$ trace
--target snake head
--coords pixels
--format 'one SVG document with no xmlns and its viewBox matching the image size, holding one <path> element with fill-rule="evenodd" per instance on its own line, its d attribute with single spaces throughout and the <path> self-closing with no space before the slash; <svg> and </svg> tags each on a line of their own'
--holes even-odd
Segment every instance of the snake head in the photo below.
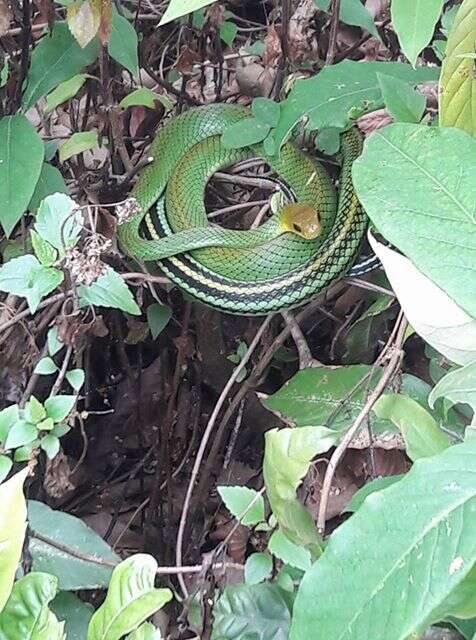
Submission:
<svg viewBox="0 0 476 640">
<path fill-rule="evenodd" d="M 321 234 L 322 230 L 321 222 L 318 212 L 312 207 L 303 203 L 289 203 L 283 207 L 279 215 L 280 219 L 280 227 L 283 232 L 290 232 L 304 239 L 309 240 L 315 239 Z"/>
</svg>

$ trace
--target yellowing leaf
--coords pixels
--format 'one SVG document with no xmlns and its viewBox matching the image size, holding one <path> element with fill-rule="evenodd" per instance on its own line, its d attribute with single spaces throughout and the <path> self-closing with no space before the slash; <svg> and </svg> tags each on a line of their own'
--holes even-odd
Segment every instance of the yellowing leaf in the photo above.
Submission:
<svg viewBox="0 0 476 640">
<path fill-rule="evenodd" d="M 78 2 L 71 4 L 67 7 L 67 21 L 69 28 L 79 45 L 83 48 L 87 46 L 93 39 L 97 33 L 100 25 L 100 13 L 98 12 L 96 3 L 93 4 L 87 0 L 83 3 Z"/>
</svg>

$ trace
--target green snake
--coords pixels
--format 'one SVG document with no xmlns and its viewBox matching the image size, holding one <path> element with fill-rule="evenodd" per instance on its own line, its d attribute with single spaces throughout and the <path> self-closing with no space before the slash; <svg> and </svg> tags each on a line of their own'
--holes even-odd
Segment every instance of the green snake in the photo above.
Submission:
<svg viewBox="0 0 476 640">
<path fill-rule="evenodd" d="M 215 104 L 190 110 L 166 123 L 158 132 L 150 150 L 153 161 L 144 169 L 131 193 L 138 206 L 132 217 L 118 226 L 119 241 L 125 252 L 139 260 L 158 261 L 164 273 L 179 287 L 206 304 L 230 313 L 262 315 L 305 303 L 348 271 L 356 257 L 367 225 L 367 219 L 354 190 L 351 177 L 352 162 L 360 155 L 362 147 L 361 135 L 353 128 L 342 135 L 342 165 L 338 198 L 330 178 L 322 166 L 290 142 L 284 144 L 279 154 L 268 156 L 262 143 L 239 149 L 224 148 L 221 137 L 225 129 L 251 115 L 247 108 L 226 104 Z M 216 171 L 242 160 L 261 156 L 290 189 L 299 204 L 287 204 L 256 229 L 243 231 L 223 228 L 208 222 L 204 201 L 206 183 Z M 142 226 L 145 221 L 146 238 L 142 234 Z"/>
</svg>

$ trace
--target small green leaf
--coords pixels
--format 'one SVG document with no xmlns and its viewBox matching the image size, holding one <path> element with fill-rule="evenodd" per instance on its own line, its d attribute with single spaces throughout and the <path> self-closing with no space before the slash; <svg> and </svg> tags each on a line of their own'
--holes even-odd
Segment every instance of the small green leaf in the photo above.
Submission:
<svg viewBox="0 0 476 640">
<path fill-rule="evenodd" d="M 171 102 L 166 96 L 157 93 L 146 87 L 142 87 L 133 91 L 123 98 L 119 104 L 119 106 L 125 109 L 132 106 L 144 106 L 151 109 L 156 109 L 156 102 L 160 102 L 169 111 L 173 106 Z"/>
<path fill-rule="evenodd" d="M 2 611 L 10 595 L 21 555 L 26 527 L 26 505 L 23 490 L 23 485 L 29 471 L 27 467 L 0 485 L 0 540 L 2 540 L 0 558 L 0 611 Z"/>
<path fill-rule="evenodd" d="M 12 449 L 26 445 L 36 440 L 38 434 L 36 426 L 34 424 L 21 420 L 14 425 L 9 432 L 5 444 L 5 449 Z"/>
<path fill-rule="evenodd" d="M 0 88 L 4 87 L 6 85 L 8 78 L 9 70 L 9 66 L 8 59 L 5 59 L 2 67 L 0 70 Z"/>
<path fill-rule="evenodd" d="M 57 372 L 58 368 L 54 362 L 50 357 L 44 357 L 39 361 L 34 370 L 34 373 L 42 375 L 47 375 Z"/>
<path fill-rule="evenodd" d="M 85 373 L 83 369 L 77 369 L 70 370 L 66 374 L 66 378 L 69 383 L 75 391 L 79 391 L 84 383 L 85 377 Z"/>
<path fill-rule="evenodd" d="M 150 616 L 172 599 L 172 592 L 168 589 L 158 589 L 154 588 L 155 573 L 157 569 L 157 563 L 153 557 L 145 554 L 137 554 L 123 561 L 114 569 L 105 601 L 94 614 L 89 625 L 87 640 L 118 640 L 124 635 L 132 631 Z"/>
<path fill-rule="evenodd" d="M 44 407 L 42 403 L 37 400 L 35 396 L 31 396 L 30 400 L 26 404 L 24 412 L 24 416 L 25 420 L 34 424 L 35 424 L 42 420 L 46 417 L 46 412 Z"/>
<path fill-rule="evenodd" d="M 252 553 L 247 559 L 245 564 L 244 575 L 246 584 L 251 584 L 249 585 L 257 584 L 264 581 L 270 577 L 273 567 L 272 557 L 267 553 Z"/>
<path fill-rule="evenodd" d="M 38 431 L 52 431 L 54 427 L 54 423 L 52 419 L 51 418 L 47 418 L 36 424 Z"/>
<path fill-rule="evenodd" d="M 74 133 L 70 138 L 63 143 L 59 149 L 59 159 L 61 163 L 65 162 L 68 159 L 73 156 L 98 147 L 99 146 L 98 133 L 95 131 L 87 131 L 83 132 Z"/>
<path fill-rule="evenodd" d="M 7 436 L 11 428 L 19 419 L 19 408 L 17 404 L 7 407 L 0 411 L 0 443 L 4 443 Z"/>
<path fill-rule="evenodd" d="M 5 479 L 10 471 L 13 464 L 13 463 L 10 457 L 4 454 L 0 454 L 0 483 L 2 483 Z"/>
<path fill-rule="evenodd" d="M 44 146 L 35 129 L 23 115 L 0 117 L 0 223 L 8 237 L 23 215 L 34 192 L 42 167 L 44 155 Z"/>
<path fill-rule="evenodd" d="M 40 205 L 36 218 L 35 229 L 41 237 L 60 252 L 60 255 L 64 255 L 65 250 L 74 246 L 77 242 L 82 229 L 83 217 L 75 202 L 67 195 L 60 193 L 56 193 L 45 198 Z"/>
<path fill-rule="evenodd" d="M 58 255 L 57 250 L 53 247 L 40 236 L 35 230 L 31 230 L 30 233 L 33 248 L 34 252 L 40 263 L 44 266 L 52 266 L 56 260 Z"/>
<path fill-rule="evenodd" d="M 45 402 L 44 405 L 48 417 L 52 418 L 55 423 L 58 423 L 66 419 L 72 410 L 77 399 L 77 395 L 59 395 L 48 398 Z"/>
<path fill-rule="evenodd" d="M 40 446 L 45 452 L 51 461 L 58 453 L 60 449 L 60 442 L 58 438 L 51 434 L 44 436 L 40 441 Z"/>
<path fill-rule="evenodd" d="M 341 132 L 338 128 L 332 127 L 328 127 L 324 129 L 319 131 L 315 139 L 315 143 L 317 148 L 324 153 L 329 156 L 334 155 L 339 151 L 340 145 L 340 136 Z"/>
<path fill-rule="evenodd" d="M 134 28 L 127 19 L 122 16 L 115 10 L 112 17 L 111 32 L 108 47 L 108 52 L 111 57 L 133 74 L 138 74 L 138 41 L 137 34 Z"/>
<path fill-rule="evenodd" d="M 253 100 L 252 107 L 252 113 L 256 120 L 262 125 L 271 127 L 275 127 L 279 121 L 280 111 L 280 105 L 273 100 L 262 97 L 258 97 Z"/>
<path fill-rule="evenodd" d="M 108 266 L 106 273 L 98 278 L 94 283 L 88 286 L 81 285 L 78 289 L 80 297 L 80 300 L 83 305 L 88 304 L 119 309 L 133 315 L 141 315 L 140 309 L 135 301 L 131 291 L 120 275 Z"/>
<path fill-rule="evenodd" d="M 58 353 L 64 346 L 64 343 L 58 339 L 58 327 L 54 326 L 48 331 L 47 338 L 48 353 L 52 357 Z"/>
<path fill-rule="evenodd" d="M 270 127 L 261 123 L 255 118 L 246 118 L 228 126 L 222 134 L 221 141 L 224 147 L 230 149 L 236 149 L 248 146 L 260 142 L 265 139 L 270 131 Z"/>
<path fill-rule="evenodd" d="M 341 0 L 340 7 L 340 20 L 346 24 L 363 28 L 376 37 L 380 39 L 375 23 L 369 11 L 360 0 Z M 330 0 L 313 0 L 318 8 L 324 11 L 328 11 L 330 6 Z"/>
<path fill-rule="evenodd" d="M 161 332 L 165 329 L 172 315 L 171 307 L 157 303 L 152 303 L 147 309 L 147 320 L 153 339 L 156 339 Z"/>
<path fill-rule="evenodd" d="M 412 88 L 410 84 L 398 78 L 379 73 L 377 75 L 381 88 L 384 101 L 388 111 L 396 121 L 402 122 L 419 123 L 425 110 L 426 104 L 425 97 L 420 93 Z"/>
<path fill-rule="evenodd" d="M 272 534 L 268 544 L 268 548 L 270 552 L 285 563 L 301 570 L 305 571 L 310 568 L 312 559 L 309 550 L 302 546 L 298 545 L 293 542 L 279 529 Z"/>
<path fill-rule="evenodd" d="M 59 438 L 60 438 L 71 430 L 71 429 L 72 428 L 65 424 L 58 424 L 56 425 L 55 425 L 51 432 L 53 436 L 54 435 Z"/>
<path fill-rule="evenodd" d="M 55 289 L 63 280 L 64 276 L 62 272 L 54 268 L 42 266 L 36 257 L 31 255 L 25 255 L 11 260 L 0 268 L 0 290 L 15 294 L 26 298 L 31 313 L 35 312 L 42 298 Z"/>
<path fill-rule="evenodd" d="M 39 445 L 39 440 L 35 439 L 34 441 L 25 446 L 20 447 L 15 450 L 14 455 L 14 461 L 18 463 L 19 462 L 28 462 L 32 456 L 33 452 Z"/>
<path fill-rule="evenodd" d="M 225 21 L 220 28 L 220 37 L 227 45 L 231 47 L 233 43 L 238 32 L 238 28 L 236 24 L 229 21 Z"/>
<path fill-rule="evenodd" d="M 438 426 L 431 414 L 410 397 L 393 393 L 387 393 L 379 398 L 373 409 L 377 416 L 392 421 L 401 431 L 406 443 L 406 452 L 410 459 L 414 461 L 420 458 L 436 455 L 451 445 L 449 438 Z"/>
<path fill-rule="evenodd" d="M 52 92 L 47 95 L 46 100 L 45 114 L 49 113 L 59 105 L 73 97 L 74 97 L 86 81 L 89 76 L 88 74 L 78 74 L 58 85 Z"/>
<path fill-rule="evenodd" d="M 264 506 L 264 502 L 263 497 L 254 490 L 244 486 L 218 486 L 218 492 L 229 511 L 245 526 L 252 526 L 265 519 Z"/>
<path fill-rule="evenodd" d="M 196 11 L 213 3 L 216 0 L 171 0 L 168 5 L 166 10 L 159 24 L 161 26 L 188 14 Z"/>
<path fill-rule="evenodd" d="M 443 397 L 455 404 L 460 403 L 465 403 L 471 406 L 476 416 L 476 361 L 450 372 L 441 379 L 432 390 L 428 399 L 429 404 L 432 408 L 438 398 Z"/>
<path fill-rule="evenodd" d="M 402 51 L 414 67 L 418 56 L 423 49 L 430 43 L 443 8 L 444 0 L 420 0 L 418 3 L 413 0 L 392 0 L 391 9 L 391 14 L 392 22 L 399 39 L 400 44 Z"/>
</svg>

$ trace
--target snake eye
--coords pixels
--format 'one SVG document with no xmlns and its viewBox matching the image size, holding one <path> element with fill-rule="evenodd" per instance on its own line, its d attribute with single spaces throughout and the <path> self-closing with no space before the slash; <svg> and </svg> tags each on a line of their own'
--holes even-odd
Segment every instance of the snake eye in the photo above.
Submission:
<svg viewBox="0 0 476 640">
<path fill-rule="evenodd" d="M 302 227 L 299 225 L 295 223 L 293 224 L 293 228 L 296 232 L 301 233 L 302 231 Z"/>
</svg>

